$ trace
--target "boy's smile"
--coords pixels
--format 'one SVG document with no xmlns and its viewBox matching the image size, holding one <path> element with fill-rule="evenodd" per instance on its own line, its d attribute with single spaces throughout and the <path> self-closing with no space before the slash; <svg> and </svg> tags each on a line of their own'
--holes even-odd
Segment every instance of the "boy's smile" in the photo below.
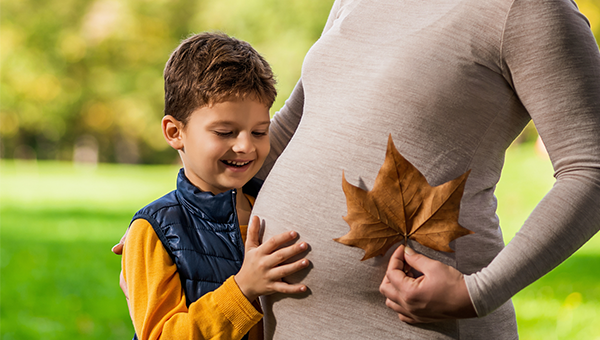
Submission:
<svg viewBox="0 0 600 340">
<path fill-rule="evenodd" d="M 246 100 L 228 101 L 202 107 L 194 111 L 185 126 L 170 116 L 165 116 L 164 120 L 172 120 L 174 125 L 179 125 L 178 134 L 175 138 L 170 140 L 168 136 L 168 126 L 165 134 L 170 145 L 179 150 L 183 162 L 186 176 L 193 184 L 202 190 L 218 194 L 236 188 L 240 188 L 252 178 L 261 167 L 270 149 L 268 133 L 270 120 L 268 107 L 256 100 L 244 99 Z"/>
</svg>

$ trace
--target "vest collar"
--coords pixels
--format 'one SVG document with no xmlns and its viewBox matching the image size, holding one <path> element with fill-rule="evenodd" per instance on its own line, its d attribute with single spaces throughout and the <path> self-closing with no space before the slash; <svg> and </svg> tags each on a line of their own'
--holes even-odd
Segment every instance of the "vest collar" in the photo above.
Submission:
<svg viewBox="0 0 600 340">
<path fill-rule="evenodd" d="M 214 221 L 220 223 L 236 223 L 236 199 L 237 190 L 234 189 L 215 195 L 210 192 L 204 192 L 192 184 L 185 175 L 183 167 L 181 168 L 178 175 L 177 184 L 177 197 L 184 206 L 192 212 L 200 216 L 204 219 Z M 262 182 L 257 179 L 253 179 L 243 186 L 243 192 L 256 198 Z"/>
</svg>

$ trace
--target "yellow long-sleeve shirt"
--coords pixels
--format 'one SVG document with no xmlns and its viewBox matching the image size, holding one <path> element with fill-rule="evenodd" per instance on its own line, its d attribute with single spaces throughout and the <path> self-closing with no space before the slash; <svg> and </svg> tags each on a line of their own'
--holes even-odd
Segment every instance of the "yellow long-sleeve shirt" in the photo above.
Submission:
<svg viewBox="0 0 600 340">
<path fill-rule="evenodd" d="M 139 218 L 131 224 L 123 250 L 122 266 L 128 292 L 130 312 L 138 338 L 142 340 L 151 339 L 240 339 L 251 330 L 250 338 L 261 337 L 256 327 L 262 316 L 247 299 L 236 284 L 233 276 L 227 279 L 221 287 L 203 296 L 188 307 L 177 269 L 149 222 Z M 241 226 L 242 237 L 246 236 L 246 226 Z"/>
</svg>

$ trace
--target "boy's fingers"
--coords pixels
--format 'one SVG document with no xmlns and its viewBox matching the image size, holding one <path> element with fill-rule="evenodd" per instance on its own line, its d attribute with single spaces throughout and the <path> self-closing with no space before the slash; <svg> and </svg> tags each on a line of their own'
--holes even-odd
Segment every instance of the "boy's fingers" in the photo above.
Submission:
<svg viewBox="0 0 600 340">
<path fill-rule="evenodd" d="M 299 243 L 291 245 L 277 250 L 271 254 L 267 256 L 265 264 L 270 267 L 275 267 L 295 256 L 307 250 L 308 248 L 308 244 L 304 242 Z"/>
<path fill-rule="evenodd" d="M 287 243 L 292 241 L 296 239 L 298 235 L 295 231 L 289 231 L 276 235 L 272 237 L 268 240 L 261 246 L 262 250 L 265 254 L 269 254 L 274 252 L 281 247 Z"/>
<path fill-rule="evenodd" d="M 272 269 L 271 273 L 272 279 L 277 280 L 281 279 L 294 273 L 307 267 L 310 262 L 306 259 L 301 259 L 292 263 L 279 266 Z"/>
<path fill-rule="evenodd" d="M 278 282 L 275 282 L 272 287 L 273 291 L 281 293 L 290 294 L 297 294 L 306 292 L 308 290 L 306 286 L 302 284 L 289 284 L 282 281 Z"/>
<path fill-rule="evenodd" d="M 247 233 L 246 242 L 245 247 L 246 245 L 246 250 L 260 246 L 259 234 L 260 228 L 260 220 L 258 216 L 253 216 L 249 224 Z"/>
</svg>

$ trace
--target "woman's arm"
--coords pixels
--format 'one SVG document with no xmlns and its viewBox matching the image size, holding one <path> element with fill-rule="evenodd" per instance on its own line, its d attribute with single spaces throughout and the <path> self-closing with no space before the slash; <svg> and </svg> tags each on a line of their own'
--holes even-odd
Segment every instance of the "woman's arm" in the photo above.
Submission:
<svg viewBox="0 0 600 340">
<path fill-rule="evenodd" d="M 504 72 L 533 120 L 546 146 L 555 170 L 556 184 L 535 209 L 517 234 L 488 267 L 477 273 L 466 277 L 468 289 L 479 316 L 487 315 L 522 289 L 547 273 L 571 255 L 600 229 L 600 125 L 600 54 L 587 21 L 571 1 L 565 0 L 550 1 L 515 1 L 507 19 L 503 41 Z"/>
<path fill-rule="evenodd" d="M 600 104 L 600 53 L 586 20 L 570 0 L 526 1 L 516 0 L 507 17 L 502 44 L 502 64 L 504 74 L 534 121 L 546 146 L 555 170 L 556 184 L 538 205 L 513 239 L 486 268 L 475 274 L 464 276 L 452 268 L 418 254 L 406 256 L 400 249 L 393 257 L 399 259 L 391 262 L 380 290 L 387 298 L 387 305 L 398 313 L 401 320 L 413 323 L 473 316 L 470 309 L 474 307 L 478 316 L 485 316 L 506 302 L 515 294 L 550 271 L 571 255 L 600 229 Z M 402 270 L 405 263 L 421 270 L 426 274 L 416 279 L 406 275 Z M 470 299 L 465 298 L 465 289 Z"/>
</svg>

